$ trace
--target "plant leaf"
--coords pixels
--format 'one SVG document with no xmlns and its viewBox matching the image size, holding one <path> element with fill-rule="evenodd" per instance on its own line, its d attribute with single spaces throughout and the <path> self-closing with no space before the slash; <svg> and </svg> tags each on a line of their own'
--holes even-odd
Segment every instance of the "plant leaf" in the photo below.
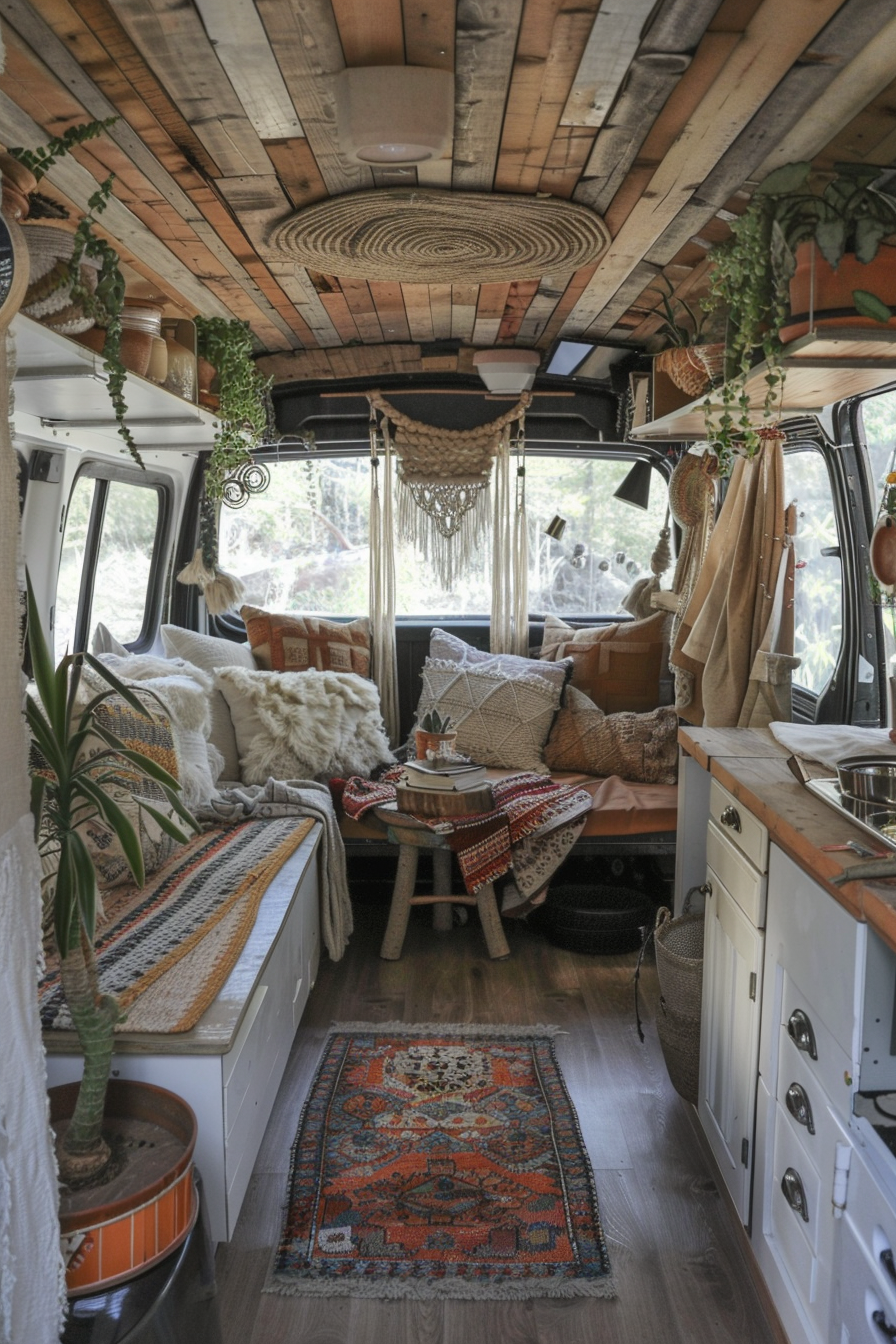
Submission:
<svg viewBox="0 0 896 1344">
<path fill-rule="evenodd" d="M 110 687 L 126 701 L 130 707 L 148 719 L 152 717 L 146 707 L 128 686 L 117 677 L 105 664 L 89 653 L 84 653 L 84 661 L 108 683 Z M 148 692 L 154 699 L 159 700 L 154 692 Z"/>
<path fill-rule="evenodd" d="M 55 734 L 52 725 L 38 706 L 29 695 L 25 704 L 25 717 L 32 734 L 49 770 L 59 779 L 66 773 L 67 765 L 64 742 L 60 743 Z"/>
<path fill-rule="evenodd" d="M 880 299 L 876 295 L 864 290 L 854 290 L 853 295 L 853 301 L 857 311 L 861 315 L 883 324 L 887 324 L 893 315 L 890 308 Z"/>
<path fill-rule="evenodd" d="M 806 185 L 811 167 L 809 161 L 800 161 L 782 166 L 770 173 L 756 189 L 755 195 L 765 196 L 769 195 L 788 194 L 798 191 Z"/>
<path fill-rule="evenodd" d="M 60 735 L 65 707 L 64 698 L 61 706 L 55 704 L 56 679 L 55 670 L 41 623 L 36 600 L 29 574 L 26 569 L 26 603 L 28 644 L 34 678 L 40 700 L 54 728 Z"/>
<path fill-rule="evenodd" d="M 125 858 L 137 885 L 142 886 L 145 880 L 144 860 L 137 832 L 130 820 L 118 805 L 104 790 L 85 778 L 78 780 L 78 788 L 94 802 L 101 815 L 112 828 L 121 846 Z"/>
<path fill-rule="evenodd" d="M 879 219 L 867 216 L 857 219 L 854 227 L 855 241 L 855 253 L 858 261 L 864 264 L 870 263 L 876 256 L 882 239 L 892 230 L 892 226 Z"/>
<path fill-rule="evenodd" d="M 71 853 L 72 868 L 77 880 L 78 903 L 81 922 L 90 941 L 94 941 L 96 921 L 96 874 L 92 859 L 80 834 L 76 831 L 71 831 L 68 836 Z"/>
<path fill-rule="evenodd" d="M 174 788 L 162 784 L 162 789 L 175 812 L 194 833 L 199 833 L 202 827 L 180 798 L 179 785 Z"/>
<path fill-rule="evenodd" d="M 44 777 L 38 774 L 32 774 L 30 784 L 30 807 L 34 820 L 34 838 L 36 844 L 39 834 L 43 800 L 47 782 Z"/>
<path fill-rule="evenodd" d="M 846 242 L 847 226 L 845 219 L 834 217 L 818 221 L 815 231 L 815 237 L 817 244 L 825 259 L 832 268 L 836 269 L 843 254 Z"/>
<path fill-rule="evenodd" d="M 77 895 L 67 832 L 61 839 L 54 889 L 54 930 L 57 947 L 61 957 L 65 957 L 77 944 L 77 924 L 75 918 L 77 910 Z"/>
<path fill-rule="evenodd" d="M 138 803 L 141 809 L 149 813 L 165 833 L 180 843 L 185 843 L 189 840 L 190 836 L 179 828 L 173 821 L 168 814 L 161 812 L 150 804 L 145 799 L 137 798 Z"/>
</svg>

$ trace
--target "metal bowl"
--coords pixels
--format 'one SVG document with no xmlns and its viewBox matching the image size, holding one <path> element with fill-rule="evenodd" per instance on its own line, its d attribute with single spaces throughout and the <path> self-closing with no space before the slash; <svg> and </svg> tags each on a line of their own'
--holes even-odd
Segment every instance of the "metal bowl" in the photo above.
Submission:
<svg viewBox="0 0 896 1344">
<path fill-rule="evenodd" d="M 896 809 L 896 758 L 877 757 L 850 757 L 838 763 L 837 770 L 839 785 L 842 793 L 862 802 L 871 803 L 880 807 Z"/>
</svg>

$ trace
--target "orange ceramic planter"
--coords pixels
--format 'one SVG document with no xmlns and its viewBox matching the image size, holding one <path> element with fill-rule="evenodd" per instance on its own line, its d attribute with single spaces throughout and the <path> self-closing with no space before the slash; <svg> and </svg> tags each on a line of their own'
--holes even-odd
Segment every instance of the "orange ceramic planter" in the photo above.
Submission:
<svg viewBox="0 0 896 1344">
<path fill-rule="evenodd" d="M 110 1080 L 105 1114 L 109 1131 L 127 1132 L 128 1122 L 156 1128 L 171 1154 L 160 1163 L 152 1157 L 153 1145 L 139 1142 L 129 1145 L 128 1162 L 132 1172 L 126 1193 L 103 1202 L 104 1186 L 93 1188 L 88 1208 L 82 1196 L 62 1194 L 60 1228 L 68 1294 L 75 1297 L 120 1283 L 144 1271 L 172 1252 L 189 1234 L 199 1213 L 193 1182 L 193 1155 L 197 1126 L 195 1116 L 188 1104 L 171 1092 L 151 1085 L 123 1080 Z M 57 1123 L 73 1114 L 78 1083 L 50 1089 L 51 1122 Z M 140 1178 L 144 1150 L 150 1160 L 144 1185 Z"/>
<path fill-rule="evenodd" d="M 790 321 L 779 331 L 782 342 L 787 343 L 807 334 L 809 330 L 810 295 L 813 299 L 814 327 L 858 327 L 882 330 L 884 325 L 858 314 L 854 306 L 853 291 L 859 289 L 871 292 L 891 307 L 896 307 L 896 247 L 882 243 L 875 259 L 866 265 L 858 262 L 854 254 L 845 254 L 835 271 L 825 260 L 818 248 L 809 243 L 803 243 L 796 250 L 797 267 L 790 284 Z M 896 317 L 886 326 L 896 329 Z M 814 250 L 814 295 L 812 293 Z"/>
</svg>

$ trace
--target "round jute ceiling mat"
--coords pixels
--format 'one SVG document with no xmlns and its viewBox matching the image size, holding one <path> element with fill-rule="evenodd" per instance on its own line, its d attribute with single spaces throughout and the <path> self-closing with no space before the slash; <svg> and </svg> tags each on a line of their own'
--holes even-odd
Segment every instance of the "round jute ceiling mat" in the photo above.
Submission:
<svg viewBox="0 0 896 1344">
<path fill-rule="evenodd" d="M 398 188 L 348 194 L 312 205 L 272 228 L 268 242 L 284 256 L 313 270 L 349 278 L 427 283 L 480 283 L 537 278 L 554 270 L 573 270 L 597 260 L 609 244 L 609 233 L 602 219 L 590 209 L 561 199 L 480 193 L 460 193 L 428 189 Z"/>
</svg>

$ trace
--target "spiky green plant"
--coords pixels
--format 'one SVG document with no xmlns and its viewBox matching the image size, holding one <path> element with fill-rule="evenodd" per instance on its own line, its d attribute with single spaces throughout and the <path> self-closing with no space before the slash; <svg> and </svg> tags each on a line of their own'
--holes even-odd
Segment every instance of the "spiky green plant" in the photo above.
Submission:
<svg viewBox="0 0 896 1344">
<path fill-rule="evenodd" d="M 94 948 L 97 905 L 97 882 L 93 859 L 83 837 L 83 828 L 94 818 L 101 818 L 116 836 L 135 881 L 141 885 L 146 878 L 140 840 L 131 821 L 104 788 L 123 761 L 159 786 L 185 829 L 145 800 L 138 800 L 166 834 L 183 843 L 199 827 L 179 799 L 179 782 L 153 760 L 129 748 L 97 718 L 97 710 L 113 695 L 121 696 L 132 709 L 149 719 L 145 705 L 105 665 L 88 653 L 66 654 L 55 668 L 43 633 L 30 579 L 27 583 L 27 638 L 37 695 L 26 699 L 25 717 L 34 743 L 30 799 L 40 857 L 52 860 L 53 870 L 44 880 L 52 890 L 53 932 L 60 963 L 61 982 L 84 1055 L 84 1071 L 75 1110 L 59 1150 L 60 1173 L 68 1183 L 100 1174 L 111 1155 L 102 1134 L 103 1111 L 113 1049 L 113 1029 L 122 1016 L 116 998 L 100 992 Z M 108 686 L 80 707 L 79 692 L 83 666 L 88 665 Z M 98 739 L 103 746 L 89 755 L 88 739 Z"/>
</svg>

